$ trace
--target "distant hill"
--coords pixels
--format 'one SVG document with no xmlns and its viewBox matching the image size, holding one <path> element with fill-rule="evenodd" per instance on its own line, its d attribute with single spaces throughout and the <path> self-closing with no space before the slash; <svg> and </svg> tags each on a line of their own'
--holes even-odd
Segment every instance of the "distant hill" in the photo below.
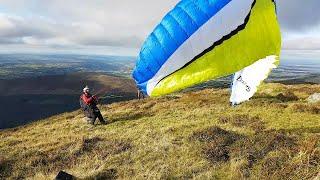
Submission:
<svg viewBox="0 0 320 180">
<path fill-rule="evenodd" d="M 0 54 L 0 79 L 13 79 L 31 77 L 53 75 L 57 75 L 68 74 L 78 72 L 100 72 L 125 77 L 130 77 L 132 69 L 134 65 L 135 59 L 134 57 L 118 56 L 107 56 L 89 55 L 67 54 L 4 54 Z"/>
<path fill-rule="evenodd" d="M 92 72 L 85 72 L 83 73 L 73 73 L 62 75 L 50 75 L 44 76 L 23 78 L 4 80 L 0 80 L 0 94 L 5 96 L 10 95 L 22 95 L 41 94 L 64 95 L 72 95 L 81 93 L 82 89 L 85 85 L 89 85 L 93 90 L 98 91 L 104 93 L 130 93 L 135 92 L 135 88 L 134 81 L 130 79 L 119 77 L 114 76 L 102 73 Z"/>
<path fill-rule="evenodd" d="M 78 110 L 73 112 L 61 114 L 21 127 L 0 131 L 0 179 L 53 179 L 60 170 L 64 170 L 81 179 L 255 179 L 316 179 L 320 177 L 320 104 L 310 104 L 305 100 L 311 95 L 320 91 L 320 85 L 303 84 L 299 85 L 264 84 L 252 100 L 234 108 L 229 106 L 229 89 L 207 89 L 176 94 L 160 98 L 146 99 L 141 101 L 135 100 L 110 104 L 101 106 L 102 114 L 112 123 L 107 125 L 98 125 L 93 127 L 85 123 L 82 112 Z"/>
<path fill-rule="evenodd" d="M 2 101 L 0 104 L 0 129 L 3 128 L 13 127 L 61 113 L 75 110 L 79 108 L 79 97 L 85 85 L 89 85 L 92 89 L 94 93 L 98 93 L 102 99 L 102 103 L 110 103 L 118 101 L 127 100 L 135 98 L 136 93 L 136 89 L 133 81 L 126 78 L 113 76 L 102 73 L 94 73 L 74 73 L 63 75 L 54 75 L 34 77 L 3 80 L 0 80 L 0 97 Z"/>
</svg>

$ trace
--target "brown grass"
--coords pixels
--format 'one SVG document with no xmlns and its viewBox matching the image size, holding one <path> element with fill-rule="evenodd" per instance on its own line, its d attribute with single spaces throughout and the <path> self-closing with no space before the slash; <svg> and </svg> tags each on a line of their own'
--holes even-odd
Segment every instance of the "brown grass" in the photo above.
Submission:
<svg viewBox="0 0 320 180">
<path fill-rule="evenodd" d="M 247 114 L 234 114 L 236 115 L 228 116 L 223 116 L 219 117 L 219 122 L 225 124 L 229 123 L 230 124 L 237 127 L 248 127 L 256 131 L 260 131 L 264 129 L 265 127 L 264 123 L 261 119 L 261 118 L 257 116 L 251 117 Z"/>
<path fill-rule="evenodd" d="M 202 142 L 206 142 L 206 146 L 204 146 L 203 151 L 203 152 L 205 156 L 210 162 L 215 163 L 223 161 L 228 161 L 230 157 L 230 146 L 236 141 L 241 138 L 241 135 L 235 134 L 237 133 L 227 131 L 222 129 L 218 127 L 212 127 L 210 128 L 200 132 L 196 132 L 193 136 L 192 138 L 196 139 Z"/>
<path fill-rule="evenodd" d="M 222 162 L 231 163 L 233 174 L 231 174 L 232 178 L 248 178 L 253 176 L 259 179 L 264 179 L 267 177 L 273 179 L 294 179 L 298 177 L 302 177 L 308 179 L 314 177 L 319 170 L 320 160 L 320 151 L 319 149 L 320 137 L 314 136 L 299 142 L 296 136 L 288 134 L 282 131 L 272 130 L 263 131 L 249 136 L 243 136 L 231 131 L 224 130 L 217 127 L 213 127 L 196 133 L 192 136 L 192 139 L 198 140 L 204 143 L 202 152 L 205 158 L 214 164 Z M 296 160 L 298 154 L 304 152 L 303 156 Z M 259 174 L 256 173 L 258 169 Z"/>
<path fill-rule="evenodd" d="M 13 176 L 13 178 L 27 177 L 34 176 L 36 172 L 41 172 L 47 174 L 53 172 L 57 172 L 63 169 L 68 169 L 81 163 L 85 163 L 85 159 L 91 156 L 97 159 L 106 159 L 109 155 L 113 155 L 125 152 L 132 148 L 130 143 L 122 141 L 113 141 L 102 139 L 98 137 L 92 138 L 86 138 L 80 139 L 75 142 L 69 143 L 59 147 L 44 152 L 36 150 L 28 151 L 20 153 L 16 155 L 16 162 L 10 162 L 10 164 L 14 164 L 15 173 L 19 176 Z M 10 172 L 12 169 L 8 168 L 8 162 L 5 161 L 1 163 L 3 167 L 3 177 L 7 177 L 10 176 Z M 22 164 L 19 160 L 25 160 Z"/>
<path fill-rule="evenodd" d="M 290 106 L 291 111 L 295 112 L 316 114 L 320 114 L 320 106 L 319 102 L 318 104 L 306 104 L 296 103 L 298 104 L 294 104 Z"/>
</svg>

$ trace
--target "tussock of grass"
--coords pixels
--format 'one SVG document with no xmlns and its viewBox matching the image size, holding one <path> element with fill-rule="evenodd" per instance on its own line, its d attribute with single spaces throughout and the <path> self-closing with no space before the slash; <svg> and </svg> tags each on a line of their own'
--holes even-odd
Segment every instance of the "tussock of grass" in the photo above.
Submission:
<svg viewBox="0 0 320 180">
<path fill-rule="evenodd" d="M 78 111 L 62 114 L 18 128 L 0 131 L 0 179 L 53 179 L 59 170 L 64 170 L 82 179 L 203 179 L 314 179 L 320 171 L 320 127 L 319 104 L 310 104 L 305 100 L 312 94 L 320 91 L 320 85 L 303 85 L 287 86 L 279 84 L 265 84 L 253 99 L 235 108 L 230 107 L 228 102 L 229 96 L 229 91 L 224 89 L 207 89 L 195 92 L 190 92 L 159 98 L 117 103 L 101 107 L 102 114 L 112 123 L 107 125 L 99 125 L 92 127 L 84 122 L 82 112 Z"/>
</svg>

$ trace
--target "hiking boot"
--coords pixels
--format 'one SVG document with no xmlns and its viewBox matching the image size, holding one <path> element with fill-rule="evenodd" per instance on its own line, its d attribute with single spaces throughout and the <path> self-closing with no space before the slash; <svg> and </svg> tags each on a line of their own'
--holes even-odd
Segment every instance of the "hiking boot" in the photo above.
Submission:
<svg viewBox="0 0 320 180">
<path fill-rule="evenodd" d="M 101 124 L 103 125 L 107 125 L 109 123 L 106 121 L 102 121 Z"/>
</svg>

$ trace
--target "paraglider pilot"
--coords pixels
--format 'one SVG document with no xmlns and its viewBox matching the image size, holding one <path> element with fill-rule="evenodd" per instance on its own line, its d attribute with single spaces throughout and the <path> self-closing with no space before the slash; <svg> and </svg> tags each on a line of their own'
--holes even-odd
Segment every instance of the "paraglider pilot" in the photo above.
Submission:
<svg viewBox="0 0 320 180">
<path fill-rule="evenodd" d="M 98 98 L 94 95 L 91 95 L 90 90 L 91 89 L 87 86 L 83 89 L 83 93 L 80 97 L 80 104 L 81 108 L 84 112 L 85 115 L 88 119 L 88 123 L 94 125 L 95 122 L 97 118 L 98 118 L 101 124 L 107 124 L 107 123 L 104 119 L 98 107 L 97 106 L 98 102 Z"/>
</svg>

